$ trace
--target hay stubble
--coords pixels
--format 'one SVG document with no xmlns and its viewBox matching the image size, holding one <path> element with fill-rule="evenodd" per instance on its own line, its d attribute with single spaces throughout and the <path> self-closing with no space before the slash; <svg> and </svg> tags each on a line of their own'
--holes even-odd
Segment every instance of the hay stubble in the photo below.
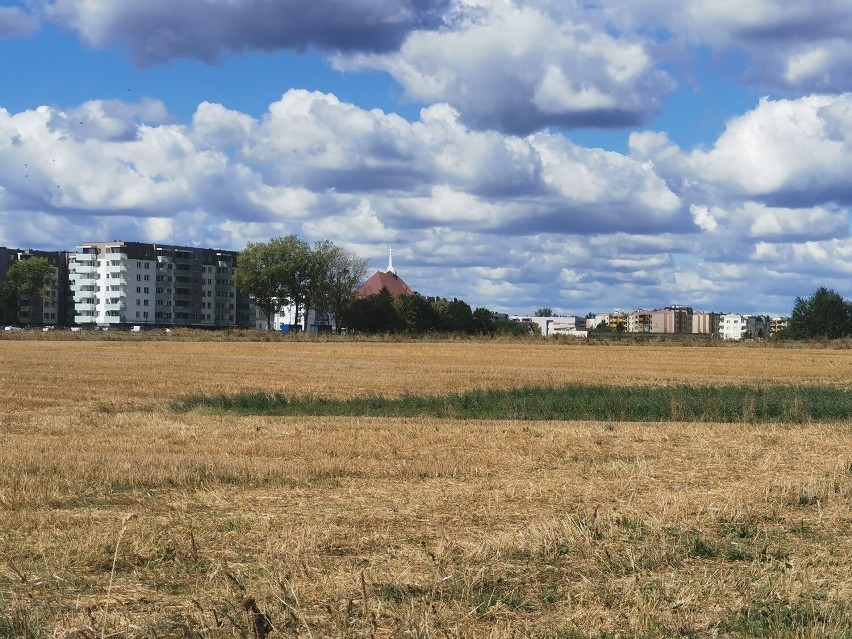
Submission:
<svg viewBox="0 0 852 639">
<path fill-rule="evenodd" d="M 139 636 L 238 636 L 251 630 L 241 603 L 249 595 L 270 618 L 277 636 L 530 636 L 596 637 L 607 631 L 619 636 L 842 636 L 852 628 L 848 558 L 852 553 L 852 433 L 848 424 L 760 425 L 535 422 L 360 418 L 269 418 L 171 414 L 165 404 L 188 394 L 259 390 L 346 398 L 369 392 L 393 395 L 585 380 L 612 384 L 765 381 L 849 384 L 852 360 L 847 351 L 653 347 L 567 347 L 553 344 L 445 343 L 356 344 L 336 343 L 0 342 L 3 368 L 0 473 L 0 636 L 92 635 Z M 126 513 L 134 513 L 118 549 L 109 607 L 105 603 L 118 536 Z"/>
</svg>

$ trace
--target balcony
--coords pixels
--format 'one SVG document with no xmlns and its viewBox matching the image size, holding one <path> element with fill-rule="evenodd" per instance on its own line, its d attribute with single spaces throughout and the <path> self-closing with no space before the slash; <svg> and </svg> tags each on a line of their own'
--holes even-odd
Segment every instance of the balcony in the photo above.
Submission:
<svg viewBox="0 0 852 639">
<path fill-rule="evenodd" d="M 75 301 L 74 306 L 75 313 L 78 315 L 90 313 L 93 315 L 97 312 L 97 305 L 93 303 L 79 302 Z"/>
<path fill-rule="evenodd" d="M 123 274 L 127 274 L 127 268 L 126 264 L 122 264 L 117 266 L 111 265 L 106 267 L 106 273 L 111 274 L 118 273 Z"/>
<path fill-rule="evenodd" d="M 93 263 L 72 263 L 71 269 L 71 273 L 82 274 L 93 274 L 97 272 L 97 266 Z"/>
<path fill-rule="evenodd" d="M 121 311 L 126 310 L 127 306 L 126 302 L 121 302 L 117 303 L 108 303 L 105 305 L 105 309 L 108 313 L 111 311 Z"/>
</svg>

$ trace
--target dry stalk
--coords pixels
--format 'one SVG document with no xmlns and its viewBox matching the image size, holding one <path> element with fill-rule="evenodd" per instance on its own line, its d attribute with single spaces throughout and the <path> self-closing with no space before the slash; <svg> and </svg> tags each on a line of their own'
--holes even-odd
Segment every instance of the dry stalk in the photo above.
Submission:
<svg viewBox="0 0 852 639">
<path fill-rule="evenodd" d="M 132 513 L 127 513 L 122 520 L 122 525 L 116 542 L 109 581 L 105 604 L 101 619 L 101 639 L 104 639 L 106 631 L 106 621 L 110 600 L 119 548 L 121 540 L 125 533 L 129 522 L 137 516 Z"/>
</svg>

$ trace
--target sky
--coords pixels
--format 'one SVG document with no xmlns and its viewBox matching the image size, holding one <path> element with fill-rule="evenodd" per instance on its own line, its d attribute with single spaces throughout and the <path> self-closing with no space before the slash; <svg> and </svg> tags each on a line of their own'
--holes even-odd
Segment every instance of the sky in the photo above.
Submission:
<svg viewBox="0 0 852 639">
<path fill-rule="evenodd" d="M 391 245 L 395 270 L 413 289 L 425 295 L 464 299 L 472 306 L 525 315 L 545 306 L 566 315 L 679 305 L 723 312 L 789 314 L 796 296 L 807 296 L 823 285 L 852 297 L 852 241 L 849 220 L 852 189 L 852 4 L 847 0 L 586 0 L 24 0 L 0 3 L 0 246 L 67 251 L 84 242 L 126 240 L 241 250 L 248 243 L 293 234 L 309 242 L 331 239 L 384 270 Z"/>
</svg>

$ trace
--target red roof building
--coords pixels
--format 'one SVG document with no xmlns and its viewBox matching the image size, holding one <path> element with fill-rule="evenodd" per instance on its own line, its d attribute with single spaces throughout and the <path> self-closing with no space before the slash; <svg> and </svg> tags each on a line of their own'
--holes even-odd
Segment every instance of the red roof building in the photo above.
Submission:
<svg viewBox="0 0 852 639">
<path fill-rule="evenodd" d="M 356 292 L 356 297 L 361 298 L 368 297 L 380 293 L 383 288 L 387 288 L 391 295 L 395 298 L 404 295 L 414 295 L 414 291 L 397 275 L 392 262 L 392 248 L 389 255 L 389 263 L 385 272 L 378 271 L 363 283 Z"/>
</svg>

